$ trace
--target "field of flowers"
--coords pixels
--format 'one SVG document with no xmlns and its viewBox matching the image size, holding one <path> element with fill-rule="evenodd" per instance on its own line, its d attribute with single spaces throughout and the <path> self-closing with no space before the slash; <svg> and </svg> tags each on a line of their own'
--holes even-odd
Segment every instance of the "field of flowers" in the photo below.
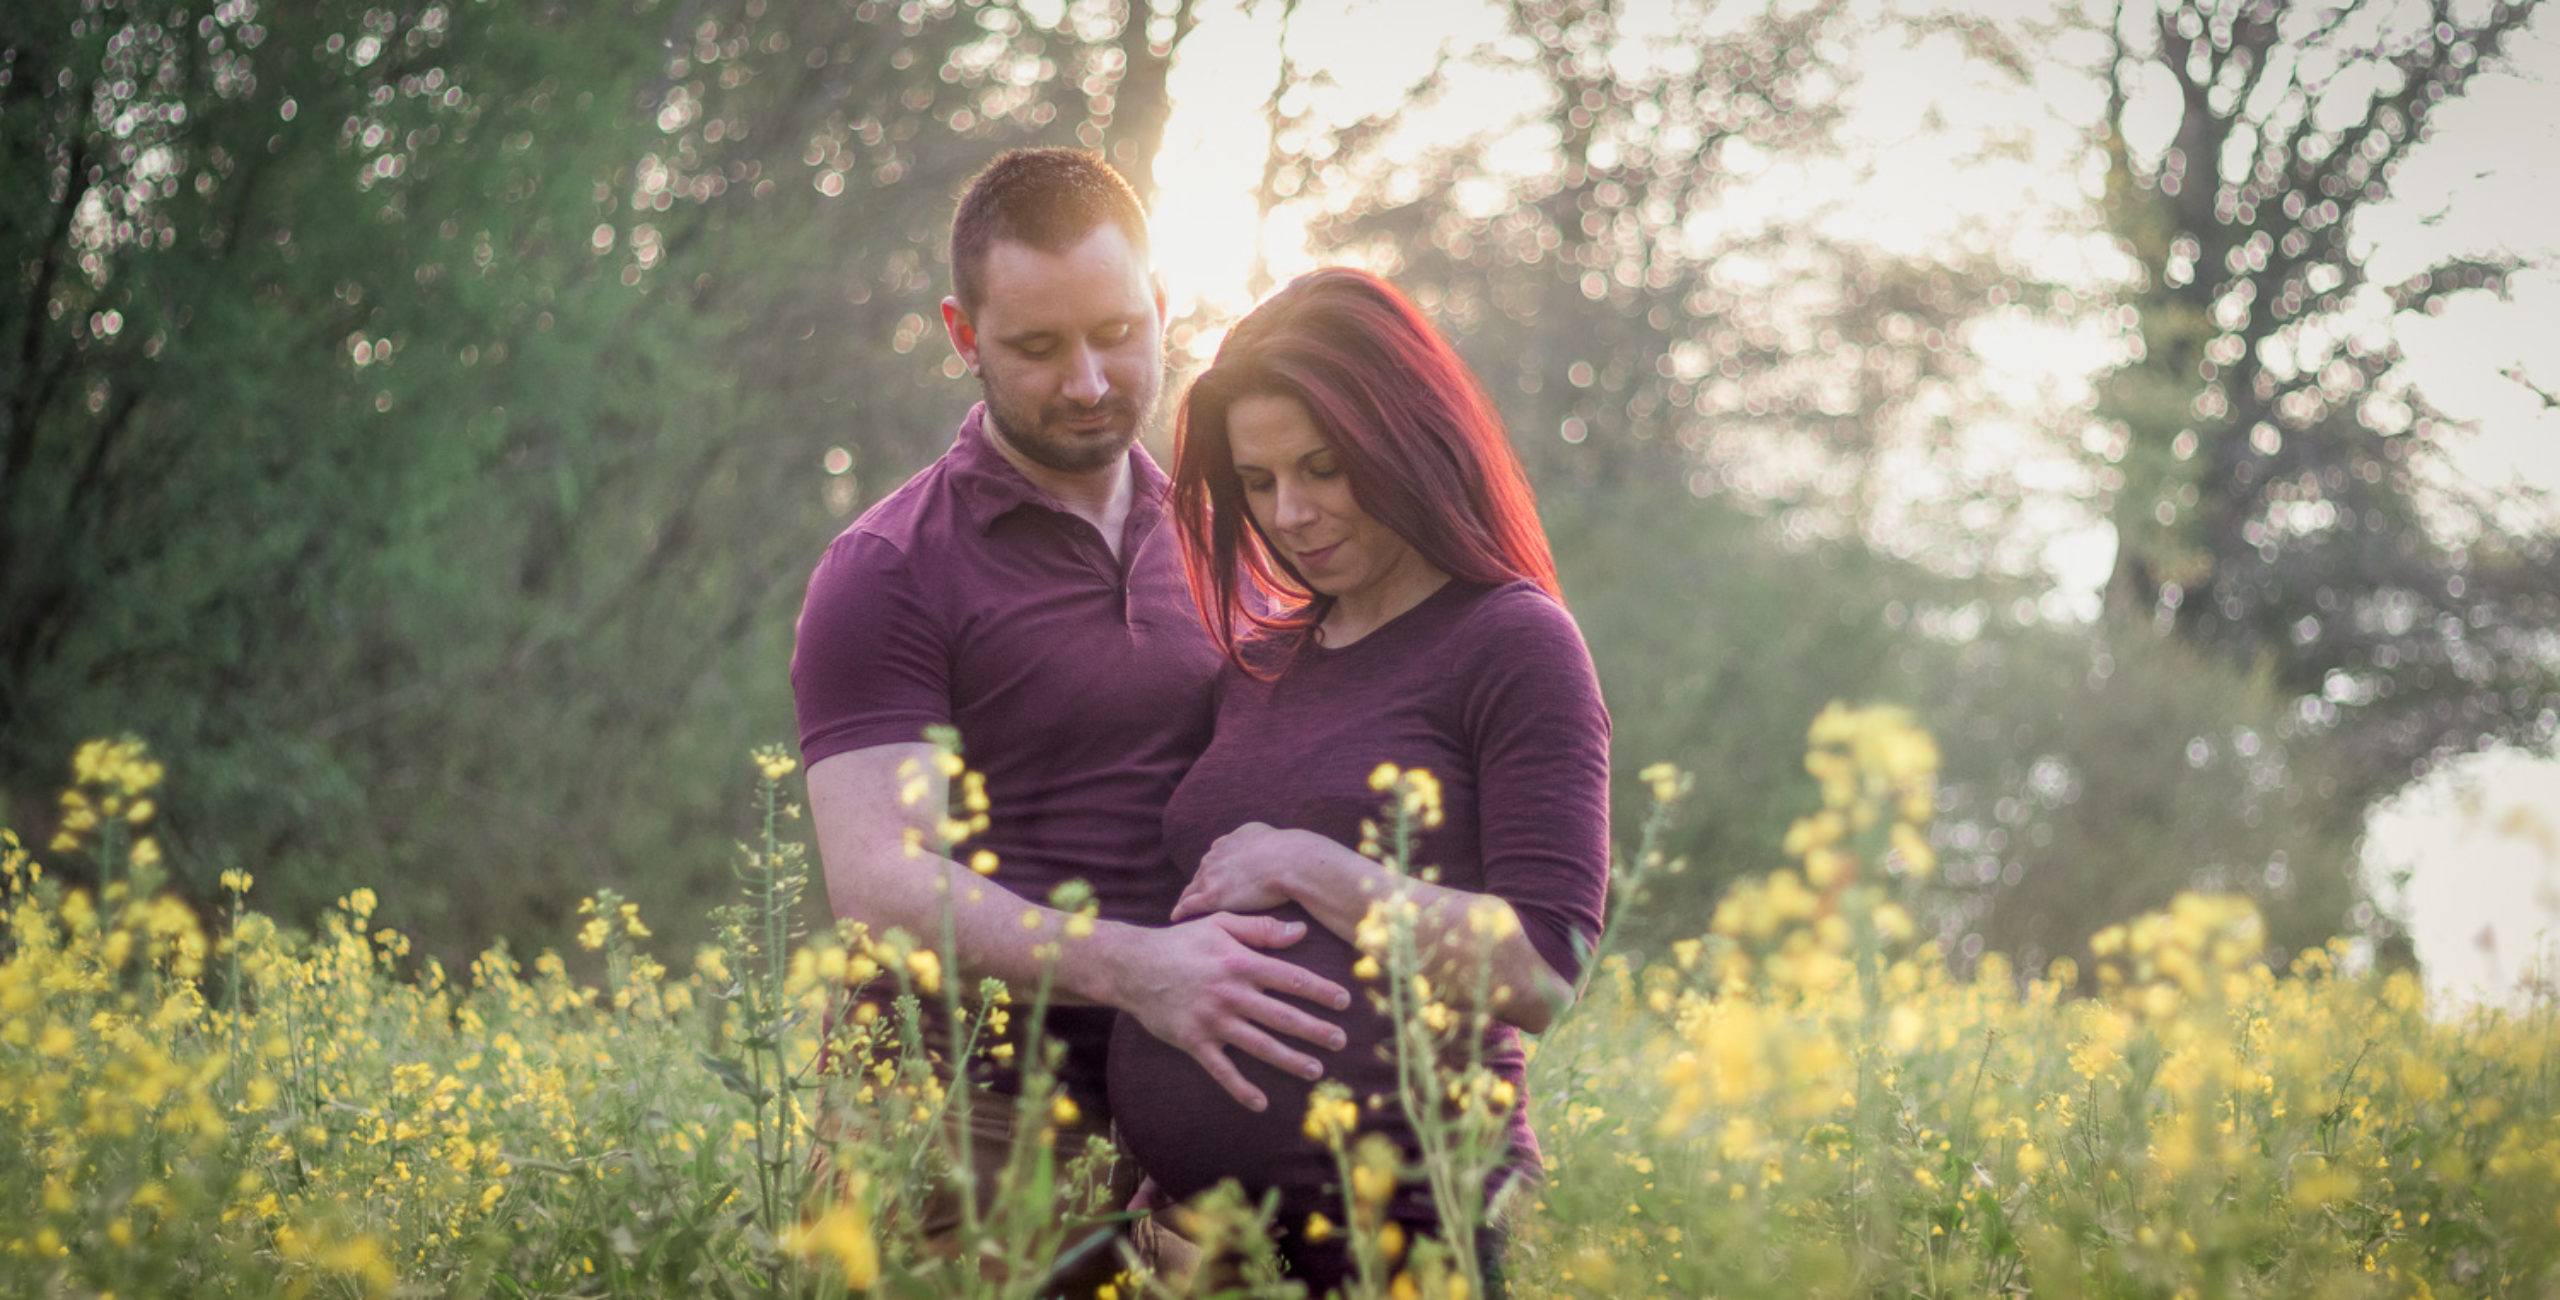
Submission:
<svg viewBox="0 0 2560 1300">
<path fill-rule="evenodd" d="M 311 935 L 285 931 L 252 909 L 253 881 L 232 875 L 228 910 L 205 917 L 161 891 L 152 820 L 161 768 L 129 741 L 92 743 L 77 756 L 59 834 L 38 853 L 7 837 L 0 983 L 0 1295 L 458 1295 L 1035 1294 L 1067 1239 L 1074 1177 L 1027 1144 L 963 1226 L 979 1267 L 934 1257 L 901 1229 L 948 1152 L 951 1111 L 1010 1104 L 1024 1130 L 1073 1118 L 1042 1084 L 1036 1043 L 1020 1103 L 946 1087 L 900 1018 L 831 1015 L 847 981 L 886 971 L 954 1014 L 968 1051 L 1039 1008 L 1040 989 L 962 999 L 946 949 L 926 938 L 791 933 L 806 866 L 789 839 L 791 759 L 756 756 L 763 825 L 739 865 L 743 899 L 681 973 L 663 967 L 634 908 L 600 894 L 575 942 L 600 956 L 601 983 L 581 983 L 559 956 L 489 952 L 462 973 L 416 957 L 357 889 Z M 2517 1012 L 2431 1013 L 2414 979 L 2343 973 L 2338 948 L 2272 961 L 2246 903 L 2201 895 L 2096 938 L 2081 965 L 2018 973 L 1994 957 L 1959 979 L 1915 932 L 1899 893 L 1927 871 L 1934 747 L 1892 710 L 1832 710 L 1814 724 L 1807 764 L 1824 802 L 1787 840 L 1790 864 L 1742 888 L 1658 960 L 1605 951 L 1582 1004 L 1543 1042 L 1530 1075 L 1548 1180 L 1513 1206 L 1512 1293 L 1539 1296 L 2560 1296 L 2560 1020 L 2547 1000 Z M 1426 1178 L 1461 1203 L 1507 1097 L 1460 1063 L 1416 1069 L 1407 1103 L 1426 1131 L 1424 1169 L 1358 1142 L 1358 1109 L 1324 1093 L 1306 1128 L 1340 1149 L 1363 1294 L 1454 1297 L 1481 1293 L 1473 1262 L 1379 1229 L 1373 1207 L 1395 1177 Z M 1405 1014 L 1414 1047 L 1467 1040 L 1470 999 L 1435 985 L 1389 906 L 1374 927 L 1381 989 Z M 1383 852 L 1431 810 L 1426 774 L 1381 772 Z M 845 1108 L 865 1117 L 817 1196 L 815 1115 Z M 824 1028 L 875 1042 L 862 1070 L 818 1071 Z M 1196 1232 L 1249 1236 L 1250 1210 L 1231 1205 L 1190 1220 Z M 102 890 L 66 888 L 38 860 L 95 862 Z M 1624 898 L 1665 865 L 1641 844 L 1620 868 Z M 1183 1280 L 1131 1272 L 1120 1295 L 1184 1294 Z M 1647 772 L 1666 803 L 1684 778 Z"/>
</svg>

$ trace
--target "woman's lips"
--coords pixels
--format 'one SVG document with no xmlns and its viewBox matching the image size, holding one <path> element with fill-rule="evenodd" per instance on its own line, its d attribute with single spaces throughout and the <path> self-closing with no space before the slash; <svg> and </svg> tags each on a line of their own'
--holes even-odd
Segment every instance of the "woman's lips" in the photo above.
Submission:
<svg viewBox="0 0 2560 1300">
<path fill-rule="evenodd" d="M 1297 564 L 1302 568 L 1319 566 L 1339 549 L 1340 542 L 1322 548 L 1311 550 L 1301 550 L 1296 553 Z"/>
</svg>

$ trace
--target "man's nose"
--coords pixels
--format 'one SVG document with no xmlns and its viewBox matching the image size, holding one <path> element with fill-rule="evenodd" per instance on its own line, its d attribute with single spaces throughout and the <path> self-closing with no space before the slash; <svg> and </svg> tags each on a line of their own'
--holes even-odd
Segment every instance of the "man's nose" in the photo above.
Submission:
<svg viewBox="0 0 2560 1300">
<path fill-rule="evenodd" d="M 1078 347 L 1072 351 L 1068 359 L 1069 367 L 1063 394 L 1070 401 L 1087 406 L 1099 404 L 1109 392 L 1110 384 L 1102 356 L 1098 350 L 1088 347 Z"/>
</svg>

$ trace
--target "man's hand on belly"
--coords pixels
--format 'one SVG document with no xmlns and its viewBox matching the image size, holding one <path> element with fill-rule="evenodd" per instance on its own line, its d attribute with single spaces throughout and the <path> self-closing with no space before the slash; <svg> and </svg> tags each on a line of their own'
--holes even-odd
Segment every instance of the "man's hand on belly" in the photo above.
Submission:
<svg viewBox="0 0 2560 1300">
<path fill-rule="evenodd" d="M 1161 929 L 1115 926 L 1109 1003 L 1159 1037 L 1189 1053 L 1236 1101 L 1257 1112 L 1266 1108 L 1268 1099 L 1244 1077 L 1227 1055 L 1227 1048 L 1237 1048 L 1287 1073 L 1310 1079 L 1322 1077 L 1321 1061 L 1282 1042 L 1275 1033 L 1335 1051 L 1344 1045 L 1340 1028 L 1280 999 L 1282 994 L 1340 1009 L 1348 1008 L 1351 996 L 1343 988 L 1305 969 L 1257 950 L 1290 946 L 1305 935 L 1302 923 L 1220 913 Z"/>
</svg>

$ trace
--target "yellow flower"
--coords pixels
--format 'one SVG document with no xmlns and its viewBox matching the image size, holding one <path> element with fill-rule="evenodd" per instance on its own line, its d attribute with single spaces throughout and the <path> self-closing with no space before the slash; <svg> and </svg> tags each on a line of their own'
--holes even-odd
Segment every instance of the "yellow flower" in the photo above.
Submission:
<svg viewBox="0 0 2560 1300">
<path fill-rule="evenodd" d="M 1311 1095 L 1301 1130 L 1311 1139 L 1331 1145 L 1348 1135 L 1358 1122 L 1359 1110 L 1348 1089 L 1336 1082 L 1329 1081 L 1319 1085 Z"/>
<path fill-rule="evenodd" d="M 1896 853 L 1901 857 L 1906 868 L 1914 877 L 1925 879 L 1933 873 L 1936 863 L 1936 857 L 1933 849 L 1922 834 L 1908 822 L 1897 822 L 1891 830 L 1891 842 Z"/>
<path fill-rule="evenodd" d="M 939 991 L 943 972 L 939 954 L 929 949 L 916 949 L 907 954 L 906 965 L 918 988 L 922 993 L 931 994 Z"/>
<path fill-rule="evenodd" d="M 1897 904 L 1887 903 L 1878 907 L 1873 914 L 1874 923 L 1879 934 L 1888 941 L 1897 943 L 1909 941 L 1916 932 L 1916 927 L 1908 912 Z"/>
<path fill-rule="evenodd" d="M 1658 762 L 1643 769 L 1638 775 L 1648 786 L 1653 799 L 1660 804 L 1668 804 L 1677 800 L 1689 787 L 1690 777 L 1669 762 Z"/>
<path fill-rule="evenodd" d="M 1061 1093 L 1053 1099 L 1050 1109 L 1052 1122 L 1062 1128 L 1076 1124 L 1081 1118 L 1080 1107 L 1069 1097 Z"/>
<path fill-rule="evenodd" d="M 878 1283 L 880 1269 L 878 1246 L 866 1213 L 851 1203 L 840 1202 L 830 1206 L 817 1216 L 783 1232 L 782 1244 L 785 1252 L 799 1258 L 831 1264 L 851 1289 L 866 1289 Z"/>
<path fill-rule="evenodd" d="M 763 779 L 769 782 L 778 782 L 797 770 L 798 762 L 782 746 L 775 745 L 760 748 L 752 753 L 752 760 Z"/>
</svg>

